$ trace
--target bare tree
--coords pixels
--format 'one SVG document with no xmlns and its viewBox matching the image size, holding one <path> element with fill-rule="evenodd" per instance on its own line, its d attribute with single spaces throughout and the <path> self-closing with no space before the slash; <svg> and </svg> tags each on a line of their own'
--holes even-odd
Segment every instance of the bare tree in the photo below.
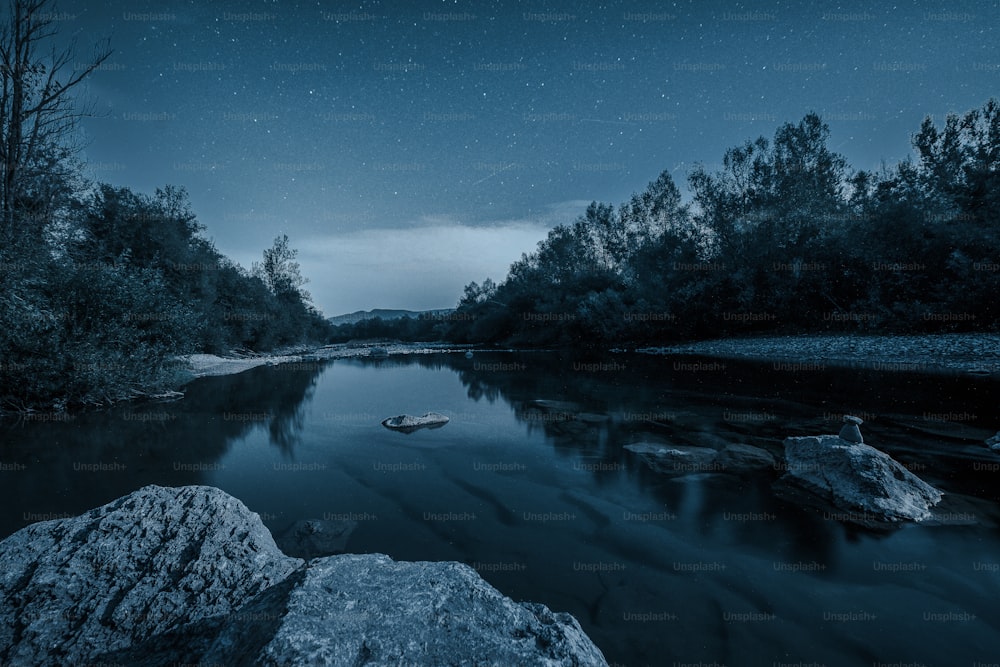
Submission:
<svg viewBox="0 0 1000 667">
<path fill-rule="evenodd" d="M 58 33 L 54 26 L 57 15 L 52 0 L 9 0 L 9 14 L 0 32 L 0 217 L 0 238 L 7 242 L 27 236 L 40 237 L 45 222 L 41 215 L 54 197 L 60 181 L 68 180 L 65 163 L 80 148 L 73 144 L 74 130 L 79 119 L 89 114 L 75 106 L 71 91 L 109 58 L 112 52 L 106 39 L 95 45 L 92 57 L 82 65 L 76 61 L 74 44 L 62 49 L 50 44 Z"/>
</svg>

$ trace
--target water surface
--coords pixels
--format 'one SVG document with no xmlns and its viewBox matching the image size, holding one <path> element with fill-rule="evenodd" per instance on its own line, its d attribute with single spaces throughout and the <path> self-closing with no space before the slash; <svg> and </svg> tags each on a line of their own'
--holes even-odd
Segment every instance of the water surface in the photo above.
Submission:
<svg viewBox="0 0 1000 667">
<path fill-rule="evenodd" d="M 468 563 L 505 594 L 573 613 L 611 662 L 623 665 L 720 664 L 735 665 L 916 663 L 931 666 L 996 662 L 1000 653 L 1000 542 L 997 474 L 1000 462 L 981 442 L 1000 428 L 996 411 L 997 385 L 989 380 L 830 370 L 795 371 L 775 365 L 629 355 L 582 358 L 554 353 L 478 353 L 473 359 L 447 354 L 296 364 L 195 381 L 180 402 L 126 406 L 55 422 L 2 422 L 0 535 L 5 536 L 34 520 L 77 514 L 146 485 L 211 484 L 239 498 L 279 536 L 299 519 L 354 520 L 358 524 L 346 548 L 351 552 L 379 552 L 404 560 L 456 560 Z M 645 440 L 721 448 L 728 443 L 753 444 L 778 453 L 786 436 L 836 432 L 843 412 L 863 415 L 865 437 L 948 494 L 940 522 L 881 533 L 850 526 L 772 493 L 780 469 L 744 477 L 709 473 L 666 478 L 651 471 L 622 445 Z M 388 416 L 431 411 L 451 416 L 448 426 L 405 434 L 386 430 L 378 422 Z M 573 404 L 539 409 L 537 399 Z"/>
</svg>

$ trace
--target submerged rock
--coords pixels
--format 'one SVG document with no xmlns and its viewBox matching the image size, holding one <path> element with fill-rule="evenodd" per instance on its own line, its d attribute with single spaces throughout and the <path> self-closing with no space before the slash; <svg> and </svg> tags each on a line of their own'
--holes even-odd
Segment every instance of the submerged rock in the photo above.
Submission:
<svg viewBox="0 0 1000 667">
<path fill-rule="evenodd" d="M 281 553 L 257 515 L 219 489 L 203 486 L 172 488 L 149 486 L 78 517 L 32 524 L 0 542 L 0 663 L 18 665 L 115 664 L 169 665 L 184 664 L 356 665 L 449 664 L 602 665 L 608 664 L 571 615 L 554 613 L 542 605 L 512 602 L 485 582 L 471 568 L 457 563 L 397 563 L 382 555 L 338 555 L 305 562 Z"/>
<path fill-rule="evenodd" d="M 720 471 L 721 467 L 716 461 L 719 452 L 711 448 L 703 447 L 642 442 L 625 445 L 624 449 L 639 455 L 646 464 L 659 473 L 679 475 Z"/>
<path fill-rule="evenodd" d="M 607 422 L 611 419 L 609 415 L 598 413 L 583 412 L 573 415 L 576 420 L 588 424 L 602 424 Z"/>
<path fill-rule="evenodd" d="M 438 413 L 431 412 L 418 417 L 409 415 L 401 415 L 388 418 L 380 423 L 387 428 L 405 432 L 411 432 L 421 428 L 438 428 L 446 424 L 450 421 L 449 417 Z"/>
<path fill-rule="evenodd" d="M 942 493 L 919 478 L 888 455 L 865 444 L 847 442 L 836 435 L 790 437 L 784 441 L 787 472 L 781 481 L 798 486 L 837 508 L 845 510 L 844 517 L 849 521 L 855 516 L 860 518 L 859 523 L 881 522 L 890 523 L 908 520 L 918 521 L 930 517 L 932 507 L 942 499 Z"/>
<path fill-rule="evenodd" d="M 777 461 L 771 453 L 761 448 L 743 444 L 729 444 L 718 455 L 718 464 L 727 472 L 738 474 L 763 470 L 774 470 Z"/>
<path fill-rule="evenodd" d="M 309 559 L 343 553 L 351 535 L 357 527 L 358 523 L 352 520 L 338 521 L 315 519 L 299 520 L 276 539 L 276 543 L 283 552 L 294 557 Z"/>
<path fill-rule="evenodd" d="M 556 400 L 542 399 L 538 399 L 530 401 L 530 406 L 544 410 L 554 412 L 560 412 L 573 413 L 582 411 L 583 407 L 579 404 L 574 402 Z"/>
<path fill-rule="evenodd" d="M 397 562 L 381 554 L 335 556 L 312 561 L 298 585 L 288 590 L 275 587 L 258 598 L 236 620 L 223 628 L 211 649 L 201 658 L 204 664 L 229 664 L 234 660 L 242 664 L 314 665 L 447 665 L 470 664 L 525 665 L 607 665 L 603 657 L 570 614 L 555 614 L 542 604 L 515 603 L 495 590 L 467 565 L 453 562 Z M 273 618 L 281 618 L 274 628 Z"/>
</svg>

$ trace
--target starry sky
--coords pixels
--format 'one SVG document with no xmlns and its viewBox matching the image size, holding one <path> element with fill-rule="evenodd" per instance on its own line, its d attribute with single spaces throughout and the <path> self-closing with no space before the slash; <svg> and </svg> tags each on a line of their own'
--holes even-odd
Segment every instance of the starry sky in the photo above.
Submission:
<svg viewBox="0 0 1000 667">
<path fill-rule="evenodd" d="M 468 281 L 504 277 L 508 266 L 560 222 L 571 222 L 592 199 L 618 204 L 668 168 L 680 186 L 696 163 L 715 170 L 726 149 L 817 111 L 831 127 L 831 145 L 857 170 L 895 164 L 911 152 L 909 140 L 923 118 L 976 108 L 1000 91 L 1000 4 L 996 0 L 925 2 L 680 1 L 676 2 L 451 1 L 397 2 L 178 0 L 60 0 L 56 17 L 61 39 L 77 39 L 78 63 L 85 62 L 97 37 L 108 36 L 115 54 L 89 81 L 83 94 L 96 114 L 81 123 L 91 178 L 148 192 L 165 184 L 184 185 L 206 233 L 221 251 L 248 267 L 278 234 L 289 234 L 316 306 L 329 315 L 376 307 L 421 309 L 453 307 Z"/>
</svg>

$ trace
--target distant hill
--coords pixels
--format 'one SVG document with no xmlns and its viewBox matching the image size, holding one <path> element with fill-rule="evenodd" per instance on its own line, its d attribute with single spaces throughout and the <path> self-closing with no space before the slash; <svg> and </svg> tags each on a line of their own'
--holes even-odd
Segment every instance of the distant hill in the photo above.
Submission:
<svg viewBox="0 0 1000 667">
<path fill-rule="evenodd" d="M 383 320 L 390 320 L 399 319 L 405 317 L 416 319 L 423 315 L 442 316 L 452 313 L 454 308 L 443 309 L 420 311 L 385 309 L 374 309 L 367 311 L 358 311 L 351 313 L 334 316 L 327 319 L 332 325 L 337 326 L 345 324 L 353 324 L 363 320 L 379 317 Z"/>
</svg>

